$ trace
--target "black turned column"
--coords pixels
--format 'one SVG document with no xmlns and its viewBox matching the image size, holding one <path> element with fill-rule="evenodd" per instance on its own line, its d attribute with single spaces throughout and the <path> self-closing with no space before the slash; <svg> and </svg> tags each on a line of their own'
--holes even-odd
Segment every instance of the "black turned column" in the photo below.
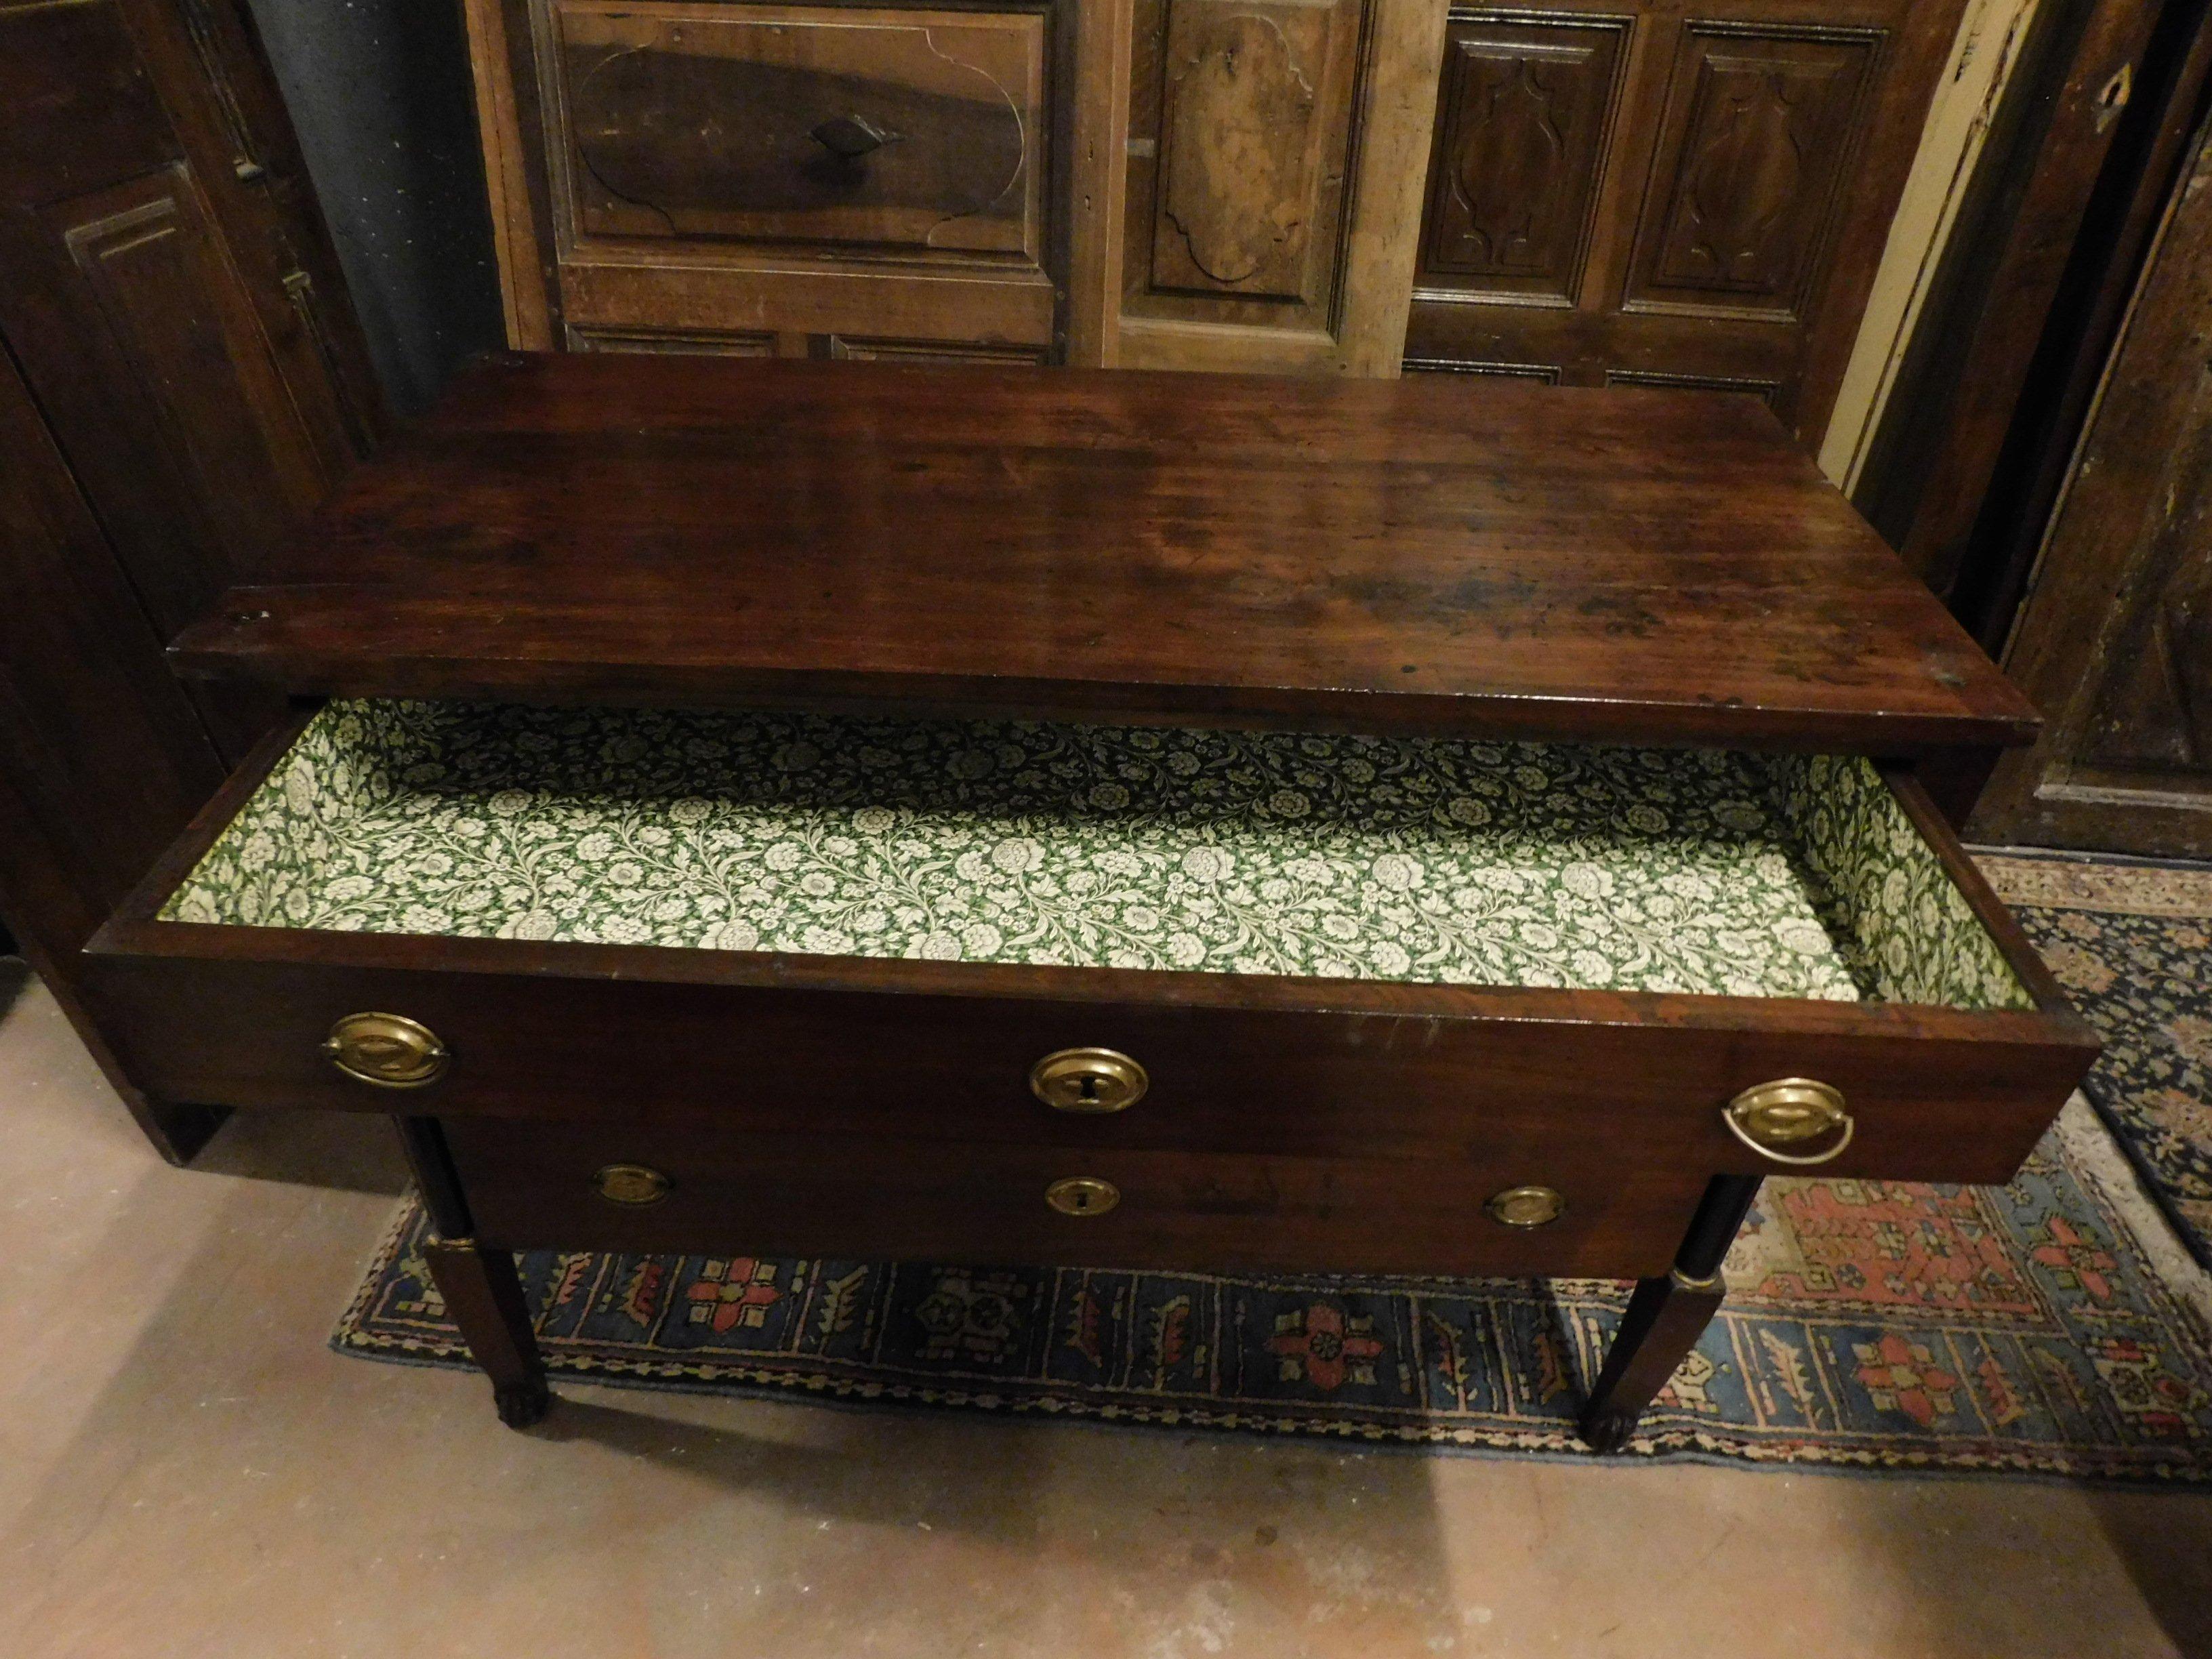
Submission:
<svg viewBox="0 0 2212 1659">
<path fill-rule="evenodd" d="M 475 1243 L 465 1197 L 434 1119 L 400 1116 L 394 1119 L 424 1202 L 439 1235 L 424 1244 L 425 1264 L 473 1359 L 492 1382 L 499 1419 L 511 1428 L 526 1428 L 544 1418 L 551 1402 L 543 1363 L 512 1253 L 483 1248 Z"/>
<path fill-rule="evenodd" d="M 1579 1421 L 1580 1432 L 1588 1443 L 1601 1451 L 1616 1451 L 1630 1438 L 1642 1414 L 1695 1346 L 1726 1295 L 1721 1265 L 1759 1188 L 1759 1176 L 1721 1176 L 1711 1181 L 1668 1276 L 1639 1280 Z"/>
</svg>

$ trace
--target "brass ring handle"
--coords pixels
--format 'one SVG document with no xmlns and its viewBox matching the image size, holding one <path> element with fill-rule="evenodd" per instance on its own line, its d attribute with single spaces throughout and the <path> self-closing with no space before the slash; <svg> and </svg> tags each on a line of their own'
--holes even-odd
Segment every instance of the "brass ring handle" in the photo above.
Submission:
<svg viewBox="0 0 2212 1659">
<path fill-rule="evenodd" d="M 345 1015 L 334 1023 L 320 1049 L 338 1070 L 358 1081 L 385 1088 L 419 1088 L 435 1081 L 446 1070 L 452 1056 L 437 1036 L 420 1023 L 403 1016 L 375 1012 L 362 1012 Z"/>
<path fill-rule="evenodd" d="M 1842 1154 L 1852 1144 L 1856 1121 L 1846 1109 L 1843 1094 L 1830 1085 L 1808 1079 L 1792 1078 L 1764 1083 L 1739 1093 L 1723 1110 L 1723 1123 L 1741 1143 L 1773 1163 L 1800 1167 L 1824 1164 Z M 1798 1143 L 1813 1141 L 1832 1134 L 1836 1139 L 1817 1152 L 1798 1153 L 1788 1150 Z"/>
</svg>

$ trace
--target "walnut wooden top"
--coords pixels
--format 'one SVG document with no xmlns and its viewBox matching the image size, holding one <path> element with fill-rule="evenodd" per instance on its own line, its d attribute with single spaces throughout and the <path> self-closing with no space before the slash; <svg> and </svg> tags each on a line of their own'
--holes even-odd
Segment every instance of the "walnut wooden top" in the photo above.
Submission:
<svg viewBox="0 0 2212 1659">
<path fill-rule="evenodd" d="M 2033 710 L 1752 399 L 1696 392 L 1567 390 L 1445 378 L 1393 382 L 581 355 L 494 357 L 466 372 L 417 428 L 350 477 L 271 582 L 237 588 L 172 647 L 187 672 L 273 680 L 296 692 L 509 697 L 535 701 L 840 703 L 1222 723 L 1816 748 L 1895 754 L 2028 738 Z"/>
</svg>

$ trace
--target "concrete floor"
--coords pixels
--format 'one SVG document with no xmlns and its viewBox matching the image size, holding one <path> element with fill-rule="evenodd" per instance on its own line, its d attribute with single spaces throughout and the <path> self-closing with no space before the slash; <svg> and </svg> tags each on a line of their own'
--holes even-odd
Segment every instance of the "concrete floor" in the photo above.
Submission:
<svg viewBox="0 0 2212 1659">
<path fill-rule="evenodd" d="M 2086 1490 L 2057 1485 L 1486 1461 L 1048 1425 L 867 1413 L 566 1387 L 545 1428 L 525 1437 L 501 1428 L 477 1377 L 337 1358 L 324 1345 L 401 1186 L 381 1122 L 306 1118 L 234 1121 L 191 1172 L 155 1161 L 41 989 L 31 985 L 0 1024 L 0 1656 L 137 1659 L 141 1656 L 776 1656 L 1082 1655 L 1085 1659 L 1294 1659 L 1302 1655 L 1864 1656 L 2212 1656 L 2212 1496 Z"/>
</svg>

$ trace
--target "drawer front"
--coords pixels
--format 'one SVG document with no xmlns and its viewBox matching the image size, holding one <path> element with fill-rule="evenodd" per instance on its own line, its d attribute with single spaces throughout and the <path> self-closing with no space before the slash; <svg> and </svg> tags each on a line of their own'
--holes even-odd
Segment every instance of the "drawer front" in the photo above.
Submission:
<svg viewBox="0 0 2212 1659">
<path fill-rule="evenodd" d="M 1856 1139 L 1826 1171 L 1902 1179 L 2008 1180 L 2070 1091 L 2083 1056 L 2022 1015 L 1946 1020 L 1936 1011 L 1699 999 L 1468 995 L 1466 1016 L 1096 1000 L 656 981 L 615 975 L 677 953 L 482 940 L 412 940 L 169 926 L 167 933 L 251 935 L 238 943 L 304 959 L 250 961 L 97 956 L 94 982 L 131 1074 L 163 1097 L 211 1104 L 419 1111 L 448 1116 L 681 1123 L 768 1134 L 794 1130 L 875 1139 L 1350 1158 L 1502 1158 L 1512 1163 L 1541 1149 L 1705 1176 L 1778 1170 L 1727 1133 L 1721 1109 L 1737 1091 L 1778 1077 L 1813 1076 L 1841 1090 L 1856 1117 Z M 344 1076 L 321 1051 L 336 1019 L 366 1010 L 420 1020 L 451 1053 L 444 1069 L 418 1089 L 380 1088 Z M 1054 1051 L 1095 1045 L 1128 1054 L 1149 1074 L 1144 1098 L 1110 1115 L 1054 1110 L 1030 1091 L 1031 1066 Z M 1197 976 L 1127 974 L 1109 983 L 1267 1000 L 1280 981 L 1189 987 Z M 428 958 L 442 967 L 366 969 L 303 958 L 350 951 Z M 891 984 L 928 965 L 887 962 L 872 970 Z M 1656 1000 L 1665 1017 L 1632 1017 Z"/>
<path fill-rule="evenodd" d="M 1033 266 L 1042 262 L 1046 20 L 1041 13 L 672 3 L 556 0 L 546 13 L 556 45 L 550 80 L 566 146 L 567 211 L 579 237 L 659 243 L 771 243 L 815 248 L 1016 258 Z"/>
<path fill-rule="evenodd" d="M 1455 1160 L 1342 1159 L 868 1140 L 816 1135 L 448 1120 L 446 1133 L 479 1237 L 496 1244 L 726 1254 L 736 1251 L 905 1260 L 1182 1269 L 1202 1267 L 1462 1274 L 1651 1274 L 1665 1272 L 1705 1185 L 1701 1177 L 1558 1156 Z M 1518 1225 L 1491 1214 L 1488 1200 L 1519 1192 Z"/>
</svg>

